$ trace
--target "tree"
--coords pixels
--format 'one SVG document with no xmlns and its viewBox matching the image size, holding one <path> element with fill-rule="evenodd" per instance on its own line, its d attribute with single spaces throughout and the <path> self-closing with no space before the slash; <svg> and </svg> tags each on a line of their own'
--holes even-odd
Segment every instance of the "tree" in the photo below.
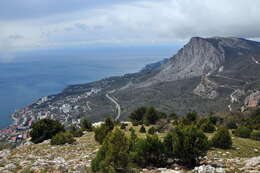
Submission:
<svg viewBox="0 0 260 173">
<path fill-rule="evenodd" d="M 150 124 L 155 124 L 159 118 L 158 112 L 156 111 L 154 107 L 149 107 L 144 116 L 145 120 L 145 124 L 149 125 Z"/>
<path fill-rule="evenodd" d="M 71 144 L 75 142 L 75 139 L 74 139 L 72 134 L 68 132 L 60 132 L 58 133 L 54 136 L 51 138 L 51 145 L 62 145 L 67 144 L 65 143 Z"/>
<path fill-rule="evenodd" d="M 173 130 L 168 136 L 173 138 L 171 140 L 167 139 L 172 142 L 172 145 L 167 144 L 169 148 L 168 147 L 168 151 L 172 151 L 172 155 L 179 159 L 185 164 L 188 166 L 192 166 L 196 165 L 201 157 L 205 156 L 209 147 L 209 143 L 207 138 L 202 131 L 193 126 L 190 126 L 186 127 L 178 127 Z"/>
<path fill-rule="evenodd" d="M 114 173 L 121 173 L 128 172 L 129 168 L 128 166 L 129 162 L 128 151 L 129 153 L 129 142 L 127 138 L 123 132 L 117 128 L 111 133 L 111 134 L 107 136 L 105 140 L 97 154 L 95 159 L 91 162 L 91 167 L 93 172 L 97 172 L 110 173 L 110 172 Z"/>
<path fill-rule="evenodd" d="M 230 120 L 226 123 L 226 127 L 229 129 L 237 129 L 237 126 L 235 121 L 234 120 Z"/>
<path fill-rule="evenodd" d="M 242 138 L 249 138 L 252 131 L 251 129 L 245 126 L 240 126 L 239 128 L 235 130 L 235 135 Z"/>
<path fill-rule="evenodd" d="M 146 130 L 144 126 L 142 125 L 139 131 L 141 133 L 146 133 Z"/>
<path fill-rule="evenodd" d="M 147 110 L 147 108 L 145 107 L 140 107 L 138 108 L 130 114 L 129 118 L 132 123 L 137 124 L 142 124 L 143 122 L 144 116 Z"/>
<path fill-rule="evenodd" d="M 219 148 L 226 149 L 231 148 L 232 144 L 232 140 L 228 130 L 225 128 L 220 128 L 216 133 L 211 140 L 212 146 L 217 147 L 215 148 Z"/>
<path fill-rule="evenodd" d="M 258 130 L 259 131 L 255 131 L 251 132 L 251 136 L 250 134 L 251 139 L 257 140 L 260 141 L 260 131 Z"/>
<path fill-rule="evenodd" d="M 211 122 L 207 121 L 207 122 L 201 125 L 201 130 L 202 128 L 203 132 L 208 133 L 212 133 L 216 130 L 215 127 Z"/>
<path fill-rule="evenodd" d="M 198 117 L 197 112 L 194 111 L 192 112 L 187 113 L 186 117 L 188 121 L 193 122 L 197 120 L 197 115 Z"/>
<path fill-rule="evenodd" d="M 148 133 L 152 135 L 155 134 L 156 130 L 154 127 L 150 127 L 152 128 L 149 128 Z"/>
<path fill-rule="evenodd" d="M 62 124 L 55 120 L 49 119 L 41 119 L 32 125 L 32 129 L 30 133 L 31 138 L 32 142 L 37 143 L 43 142 L 45 140 L 50 139 L 55 135 L 60 132 L 61 132 L 65 131 L 64 127 Z"/>
<path fill-rule="evenodd" d="M 105 123 L 103 124 L 99 127 L 95 128 L 94 133 L 95 131 L 95 140 L 101 144 L 102 144 L 105 138 L 114 128 L 114 124 L 113 120 L 109 117 L 105 119 Z"/>
<path fill-rule="evenodd" d="M 159 138 L 157 135 L 149 135 L 145 137 L 147 138 L 141 138 L 137 141 L 133 151 L 130 154 L 131 161 L 141 167 L 153 166 L 158 167 L 164 166 L 166 165 L 167 157 L 165 147 L 163 143 Z"/>
<path fill-rule="evenodd" d="M 68 132 L 70 132 L 73 136 L 74 137 L 80 137 L 84 135 L 82 134 L 84 134 L 82 130 L 78 128 L 74 125 L 72 125 L 68 127 Z"/>
<path fill-rule="evenodd" d="M 177 120 L 178 118 L 177 114 L 173 112 L 174 113 L 169 114 L 169 116 L 168 116 L 170 119 Z"/>
<path fill-rule="evenodd" d="M 82 118 L 84 119 L 81 119 L 80 124 L 81 128 L 84 130 L 88 131 L 92 131 L 92 122 L 86 118 Z"/>
</svg>

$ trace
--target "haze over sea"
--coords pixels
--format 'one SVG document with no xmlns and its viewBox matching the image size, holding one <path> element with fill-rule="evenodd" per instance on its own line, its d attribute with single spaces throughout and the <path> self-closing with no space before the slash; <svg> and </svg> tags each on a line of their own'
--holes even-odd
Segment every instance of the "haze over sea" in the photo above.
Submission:
<svg viewBox="0 0 260 173">
<path fill-rule="evenodd" d="M 73 84 L 85 83 L 101 79 L 106 77 L 126 74 L 127 73 L 133 73 L 142 69 L 145 65 L 162 60 L 162 59 L 171 57 L 176 51 L 178 47 L 166 46 L 160 46 L 123 47 L 108 47 L 90 48 L 62 49 L 28 52 L 21 52 L 15 56 L 17 57 L 9 62 L 0 62 L 0 129 L 6 127 L 12 123 L 10 116 L 15 110 L 27 106 L 41 97 L 60 92 L 68 85 Z"/>
</svg>

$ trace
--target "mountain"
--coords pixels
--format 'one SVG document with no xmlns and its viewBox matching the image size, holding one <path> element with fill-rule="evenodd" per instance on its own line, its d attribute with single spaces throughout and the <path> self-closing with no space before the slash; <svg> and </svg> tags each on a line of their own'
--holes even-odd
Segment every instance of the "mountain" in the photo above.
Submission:
<svg viewBox="0 0 260 173">
<path fill-rule="evenodd" d="M 258 105 L 260 96 L 260 43 L 240 38 L 226 37 L 218 37 L 206 38 L 194 37 L 174 56 L 161 62 L 147 66 L 139 72 L 122 76 L 112 77 L 91 83 L 69 86 L 61 93 L 42 98 L 31 105 L 14 113 L 13 116 L 16 120 L 17 124 L 28 125 L 27 123 L 39 118 L 48 117 L 57 119 L 67 123 L 77 123 L 80 117 L 85 116 L 96 121 L 102 120 L 104 116 L 112 115 L 117 119 L 126 120 L 130 112 L 141 106 L 154 106 L 161 111 L 168 113 L 173 112 L 182 115 L 189 111 L 194 110 L 202 114 L 208 114 L 211 112 L 219 112 L 234 111 Z"/>
</svg>

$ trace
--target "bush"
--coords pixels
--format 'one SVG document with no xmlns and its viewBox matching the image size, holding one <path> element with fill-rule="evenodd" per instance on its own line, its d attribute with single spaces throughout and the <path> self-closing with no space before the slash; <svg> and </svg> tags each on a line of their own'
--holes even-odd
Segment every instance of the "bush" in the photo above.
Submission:
<svg viewBox="0 0 260 173">
<path fill-rule="evenodd" d="M 62 124 L 55 120 L 49 119 L 41 119 L 32 125 L 32 129 L 30 133 L 31 139 L 32 142 L 37 143 L 43 142 L 45 140 L 50 139 L 55 135 L 60 132 L 62 132 L 64 131 L 64 127 Z"/>
<path fill-rule="evenodd" d="M 249 138 L 252 130 L 249 128 L 244 126 L 240 126 L 236 131 L 235 129 L 235 135 L 239 137 L 245 138 Z"/>
<path fill-rule="evenodd" d="M 106 118 L 105 123 L 103 124 L 99 127 L 95 128 L 94 133 L 95 131 L 95 140 L 101 144 L 102 144 L 106 136 L 112 131 L 114 127 L 114 123 L 112 119 L 109 117 L 110 118 Z"/>
<path fill-rule="evenodd" d="M 130 114 L 129 118 L 132 123 L 138 125 L 138 124 L 142 124 L 143 122 L 144 116 L 147 110 L 147 108 L 145 107 L 141 107 L 139 108 L 138 108 Z"/>
<path fill-rule="evenodd" d="M 142 125 L 139 131 L 141 133 L 146 133 L 146 130 L 144 126 Z"/>
<path fill-rule="evenodd" d="M 232 140 L 228 130 L 224 128 L 220 128 L 216 133 L 211 140 L 212 146 L 217 147 L 215 148 L 219 148 L 226 149 L 231 148 L 232 144 Z"/>
<path fill-rule="evenodd" d="M 51 141 L 51 145 L 62 145 L 67 144 L 65 143 L 71 144 L 76 141 L 74 140 L 76 139 L 74 139 L 72 134 L 68 132 L 61 132 L 52 137 Z"/>
<path fill-rule="evenodd" d="M 129 142 L 127 138 L 124 133 L 120 130 L 119 129 L 115 129 L 111 134 L 107 136 L 104 142 L 98 152 L 95 159 L 91 162 L 91 167 L 93 172 L 113 173 L 120 172 L 128 172 L 129 168 L 128 166 L 129 162 L 129 158 L 128 154 L 129 150 Z"/>
<path fill-rule="evenodd" d="M 184 127 L 180 128 L 180 127 L 176 128 L 168 134 L 165 140 L 165 146 L 167 147 L 168 155 L 172 155 L 181 160 L 184 164 L 188 166 L 192 166 L 196 165 L 201 157 L 205 156 L 209 147 L 209 143 L 207 138 L 202 131 L 192 126 L 187 126 L 189 127 Z"/>
<path fill-rule="evenodd" d="M 93 126 L 92 128 L 92 122 L 89 120 L 85 118 L 83 118 L 82 120 L 81 118 L 80 125 L 83 130 L 90 131 L 92 131 Z"/>
<path fill-rule="evenodd" d="M 145 120 L 144 119 L 146 125 L 155 124 L 159 119 L 159 114 L 155 109 L 154 107 L 149 107 L 146 112 L 144 116 Z"/>
<path fill-rule="evenodd" d="M 203 132 L 208 133 L 212 133 L 216 130 L 214 125 L 210 122 L 207 122 L 201 125 L 201 130 L 202 128 Z"/>
<path fill-rule="evenodd" d="M 188 121 L 192 122 L 196 121 L 198 116 L 197 114 L 198 113 L 194 111 L 192 112 L 187 113 L 186 117 Z"/>
<path fill-rule="evenodd" d="M 169 114 L 169 116 L 168 116 L 170 119 L 177 120 L 178 118 L 177 114 L 173 112 L 174 113 Z"/>
<path fill-rule="evenodd" d="M 237 129 L 237 126 L 235 121 L 230 120 L 226 123 L 226 127 L 229 129 Z"/>
<path fill-rule="evenodd" d="M 152 135 L 155 134 L 156 130 L 154 127 L 150 127 L 152 128 L 149 128 L 148 133 Z"/>
<path fill-rule="evenodd" d="M 260 140 L 260 131 L 255 131 L 251 132 L 251 136 L 250 134 L 251 139 L 258 140 Z"/>
<path fill-rule="evenodd" d="M 73 136 L 74 137 L 80 137 L 84 135 L 82 134 L 84 134 L 82 130 L 78 128 L 74 125 L 72 125 L 68 128 L 68 132 L 70 132 Z"/>
<path fill-rule="evenodd" d="M 130 155 L 131 161 L 141 167 L 153 166 L 158 167 L 165 166 L 167 159 L 167 157 L 165 147 L 163 143 L 159 138 L 157 135 L 149 135 L 144 138 L 138 139 L 134 148 L 134 151 L 130 153 Z"/>
</svg>

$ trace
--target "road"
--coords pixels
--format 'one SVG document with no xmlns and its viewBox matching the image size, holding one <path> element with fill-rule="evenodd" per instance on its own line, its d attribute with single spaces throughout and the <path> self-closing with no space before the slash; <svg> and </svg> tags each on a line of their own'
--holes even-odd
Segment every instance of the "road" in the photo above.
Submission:
<svg viewBox="0 0 260 173">
<path fill-rule="evenodd" d="M 108 92 L 106 95 L 107 98 L 116 105 L 117 112 L 117 116 L 116 116 L 115 120 L 118 120 L 120 118 L 121 114 L 121 107 L 120 106 L 115 99 L 109 96 L 109 94 L 113 93 L 115 90 L 111 90 L 113 91 Z"/>
</svg>

